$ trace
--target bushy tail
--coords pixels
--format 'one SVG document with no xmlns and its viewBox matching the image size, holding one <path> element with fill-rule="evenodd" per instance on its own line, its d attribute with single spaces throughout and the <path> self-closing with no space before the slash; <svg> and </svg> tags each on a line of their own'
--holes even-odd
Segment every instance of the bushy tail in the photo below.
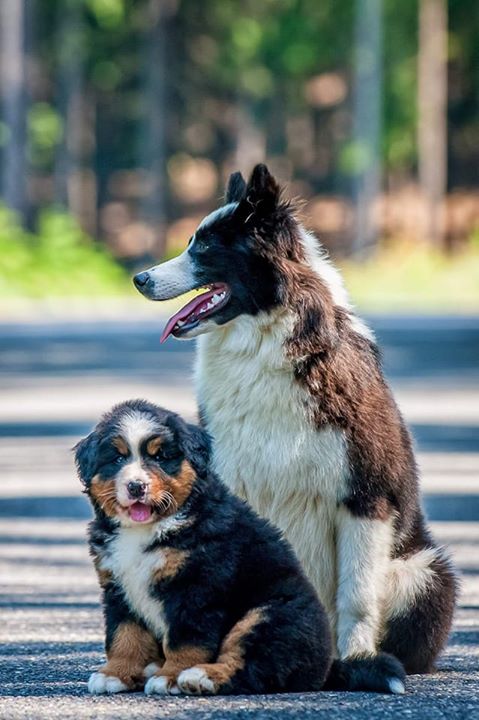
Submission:
<svg viewBox="0 0 479 720">
<path fill-rule="evenodd" d="M 373 657 L 347 660 L 334 660 L 324 686 L 323 690 L 350 691 L 371 691 L 375 692 L 401 694 L 405 692 L 405 682 L 406 673 L 400 661 L 393 656 L 385 653 L 381 653 Z"/>
</svg>

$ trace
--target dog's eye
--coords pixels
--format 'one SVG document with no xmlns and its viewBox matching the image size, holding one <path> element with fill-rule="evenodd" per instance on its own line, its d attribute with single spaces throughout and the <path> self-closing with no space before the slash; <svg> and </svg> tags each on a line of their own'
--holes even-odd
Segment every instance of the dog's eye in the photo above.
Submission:
<svg viewBox="0 0 479 720">
<path fill-rule="evenodd" d="M 193 236 L 191 246 L 196 253 L 202 253 L 208 251 L 211 245 L 210 239 L 203 236 L 198 238 L 199 237 Z"/>
<path fill-rule="evenodd" d="M 157 451 L 153 457 L 157 462 L 159 462 L 167 460 L 171 460 L 175 459 L 181 455 L 179 449 L 172 447 L 163 447 Z"/>
<path fill-rule="evenodd" d="M 126 460 L 125 456 L 121 455 L 117 455 L 114 460 L 115 464 L 121 464 Z"/>
</svg>

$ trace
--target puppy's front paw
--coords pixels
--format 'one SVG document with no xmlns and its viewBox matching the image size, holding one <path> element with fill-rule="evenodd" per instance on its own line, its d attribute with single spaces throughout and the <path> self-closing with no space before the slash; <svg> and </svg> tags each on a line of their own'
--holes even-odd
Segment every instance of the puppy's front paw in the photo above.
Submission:
<svg viewBox="0 0 479 720">
<path fill-rule="evenodd" d="M 160 667 L 156 662 L 152 662 L 144 668 L 143 673 L 144 677 L 148 679 L 149 678 L 150 678 L 154 675 L 159 671 Z"/>
<path fill-rule="evenodd" d="M 109 676 L 101 672 L 95 672 L 91 674 L 88 683 L 88 690 L 90 694 L 110 694 L 128 691 L 128 686 L 115 676 Z"/>
<path fill-rule="evenodd" d="M 195 666 L 187 669 L 181 672 L 177 679 L 177 683 L 180 690 L 185 693 L 195 695 L 214 694 L 218 691 L 216 685 L 203 668 Z"/>
<path fill-rule="evenodd" d="M 158 675 L 154 675 L 149 678 L 145 686 L 144 691 L 146 695 L 161 694 L 167 694 L 174 695 L 179 694 L 179 690 L 174 680 L 166 676 Z"/>
</svg>

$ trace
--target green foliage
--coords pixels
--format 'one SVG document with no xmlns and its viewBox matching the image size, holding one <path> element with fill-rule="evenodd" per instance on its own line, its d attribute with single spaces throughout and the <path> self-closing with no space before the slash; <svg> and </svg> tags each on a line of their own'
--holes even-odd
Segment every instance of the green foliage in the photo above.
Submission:
<svg viewBox="0 0 479 720">
<path fill-rule="evenodd" d="M 128 275 L 112 258 L 106 251 L 92 241 L 68 215 L 50 210 L 41 213 L 36 233 L 30 234 L 23 230 L 12 212 L 0 207 L 0 297 L 37 297 L 109 295 L 127 291 L 130 286 Z"/>
<path fill-rule="evenodd" d="M 63 123 L 62 119 L 56 110 L 50 105 L 44 102 L 40 102 L 32 105 L 28 112 L 27 123 L 29 146 L 29 160 L 34 167 L 41 167 L 46 166 L 53 161 L 54 153 L 56 146 L 61 142 L 63 135 Z"/>
</svg>

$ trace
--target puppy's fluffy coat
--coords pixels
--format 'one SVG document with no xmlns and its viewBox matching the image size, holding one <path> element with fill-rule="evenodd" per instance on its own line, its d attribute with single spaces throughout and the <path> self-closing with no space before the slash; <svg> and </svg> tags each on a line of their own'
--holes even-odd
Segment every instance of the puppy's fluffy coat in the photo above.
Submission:
<svg viewBox="0 0 479 720">
<path fill-rule="evenodd" d="M 145 688 L 145 693 L 256 693 L 315 690 L 322 688 L 331 665 L 331 637 L 326 615 L 291 548 L 276 529 L 256 515 L 245 502 L 235 497 L 208 469 L 209 442 L 205 432 L 182 421 L 177 415 L 138 399 L 121 404 L 104 416 L 93 432 L 76 446 L 76 464 L 95 514 L 89 530 L 90 550 L 103 592 L 107 664 L 90 677 L 89 688 L 91 693 L 118 692 Z M 362 669 L 354 669 L 346 684 L 360 686 Z"/>
</svg>

